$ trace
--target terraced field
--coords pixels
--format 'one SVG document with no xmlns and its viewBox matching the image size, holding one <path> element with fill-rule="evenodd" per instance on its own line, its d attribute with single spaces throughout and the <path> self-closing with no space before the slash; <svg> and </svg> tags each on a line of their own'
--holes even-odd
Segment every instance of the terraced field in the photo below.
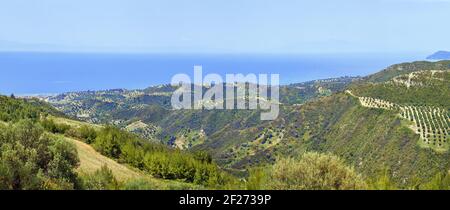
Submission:
<svg viewBox="0 0 450 210">
<path fill-rule="evenodd" d="M 424 145 L 428 146 L 437 150 L 442 150 L 447 151 L 449 147 L 450 124 L 449 115 L 447 111 L 443 109 L 435 107 L 425 106 L 402 106 L 400 108 L 402 117 L 412 122 L 414 124 L 410 127 L 419 135 L 423 141 Z"/>
<path fill-rule="evenodd" d="M 398 106 L 398 105 L 385 100 L 368 97 L 358 97 L 359 100 L 362 106 L 372 108 L 380 108 L 389 110 L 393 110 L 399 107 Z"/>
<path fill-rule="evenodd" d="M 411 123 L 409 127 L 417 134 L 420 135 L 421 142 L 418 144 L 424 147 L 428 147 L 440 152 L 447 151 L 450 146 L 449 142 L 450 134 L 450 116 L 447 110 L 438 107 L 428 106 L 401 105 L 384 100 L 370 97 L 359 97 L 354 95 L 351 91 L 346 91 L 351 95 L 358 98 L 363 107 L 391 110 L 397 111 L 402 118 L 409 121 Z"/>
</svg>

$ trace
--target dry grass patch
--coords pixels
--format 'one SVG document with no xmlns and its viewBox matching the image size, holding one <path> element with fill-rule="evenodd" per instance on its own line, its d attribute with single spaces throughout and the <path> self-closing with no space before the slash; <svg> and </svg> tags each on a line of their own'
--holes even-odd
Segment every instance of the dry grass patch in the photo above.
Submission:
<svg viewBox="0 0 450 210">
<path fill-rule="evenodd" d="M 123 181 L 131 179 L 139 178 L 143 178 L 148 177 L 140 172 L 135 171 L 131 169 L 124 165 L 117 163 L 116 161 L 102 155 L 89 145 L 83 142 L 74 139 L 66 138 L 69 141 L 75 145 L 78 152 L 79 157 L 80 161 L 80 165 L 77 170 L 81 173 L 92 173 L 99 169 L 104 165 L 111 169 L 114 175 L 118 180 Z"/>
</svg>

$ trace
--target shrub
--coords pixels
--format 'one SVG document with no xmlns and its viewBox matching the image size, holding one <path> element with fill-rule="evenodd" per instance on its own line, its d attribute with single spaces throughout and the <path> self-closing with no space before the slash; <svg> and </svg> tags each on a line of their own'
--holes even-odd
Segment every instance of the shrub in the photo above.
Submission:
<svg viewBox="0 0 450 210">
<path fill-rule="evenodd" d="M 55 120 L 49 119 L 43 119 L 41 122 L 41 124 L 45 130 L 52 133 L 56 133 L 63 134 L 71 128 L 69 125 L 65 124 L 58 124 L 53 121 Z"/>
<path fill-rule="evenodd" d="M 110 157 L 117 158 L 120 156 L 121 152 L 121 147 L 120 143 L 126 140 L 127 139 L 124 133 L 119 130 L 116 128 L 110 127 L 106 127 L 100 131 L 93 144 L 94 148 L 102 154 Z"/>
<path fill-rule="evenodd" d="M 74 169 L 78 166 L 79 160 L 74 146 L 67 142 L 44 134 L 44 129 L 40 126 L 29 120 L 22 120 L 15 124 L 6 126 L 0 125 L 0 189 L 10 189 L 14 190 L 25 189 L 74 189 L 77 185 L 77 176 Z"/>
<path fill-rule="evenodd" d="M 315 153 L 306 153 L 298 160 L 291 158 L 284 158 L 277 161 L 271 170 L 271 179 L 268 187 L 272 189 L 281 190 L 344 190 L 365 189 L 366 185 L 361 176 L 356 173 L 352 168 L 346 166 L 340 158 L 332 155 Z"/>
<path fill-rule="evenodd" d="M 249 176 L 246 181 L 245 186 L 246 190 L 263 190 L 267 188 L 268 178 L 267 172 L 268 173 L 267 169 L 259 167 L 258 168 L 254 168 L 249 170 Z"/>
<path fill-rule="evenodd" d="M 90 144 L 94 142 L 97 137 L 97 133 L 96 130 L 88 126 L 84 125 L 78 129 L 78 133 L 79 133 L 81 139 L 83 139 L 86 143 Z"/>
<path fill-rule="evenodd" d="M 198 160 L 202 162 L 208 163 L 212 163 L 212 158 L 210 154 L 206 152 L 202 151 L 199 151 L 194 153 L 194 157 L 197 161 Z"/>
<path fill-rule="evenodd" d="M 136 168 L 143 169 L 144 167 L 144 158 L 145 154 L 144 150 L 139 148 L 132 142 L 128 142 L 121 148 L 122 154 L 121 152 L 120 160 L 121 162 L 125 162 Z"/>
<path fill-rule="evenodd" d="M 105 165 L 93 173 L 91 174 L 84 175 L 82 179 L 83 179 L 83 184 L 84 184 L 83 188 L 89 190 L 116 190 L 120 189 L 120 184 L 114 176 L 111 170 Z"/>
</svg>

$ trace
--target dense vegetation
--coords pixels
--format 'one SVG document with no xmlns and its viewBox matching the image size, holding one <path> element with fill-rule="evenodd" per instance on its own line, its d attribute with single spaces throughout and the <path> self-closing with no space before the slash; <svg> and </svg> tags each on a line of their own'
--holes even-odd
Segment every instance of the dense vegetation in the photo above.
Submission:
<svg viewBox="0 0 450 210">
<path fill-rule="evenodd" d="M 450 71 L 438 72 L 433 73 L 429 71 L 413 74 L 411 79 L 401 77 L 389 82 L 377 83 L 365 83 L 351 88 L 352 92 L 357 95 L 382 99 L 392 102 L 404 105 L 412 105 L 421 106 L 425 105 L 446 108 L 450 107 L 450 87 L 449 83 L 450 79 Z M 399 84 L 399 81 L 407 81 L 411 83 L 409 86 L 403 84 Z"/>
<path fill-rule="evenodd" d="M 137 168 L 147 171 L 154 176 L 165 179 L 179 179 L 197 184 L 215 186 L 223 183 L 223 174 L 208 155 L 204 153 L 197 153 L 193 154 L 174 149 L 170 149 L 163 145 L 151 143 L 147 141 L 140 139 L 133 135 L 122 131 L 113 127 L 106 127 L 99 132 L 93 144 L 96 149 L 104 155 L 118 159 L 122 162 L 129 164 Z"/>
<path fill-rule="evenodd" d="M 41 115 L 45 115 L 50 114 L 60 116 L 63 115 L 57 111 L 49 105 L 36 100 L 28 100 L 28 101 L 20 99 L 15 99 L 13 95 L 11 98 L 4 96 L 0 96 L 0 121 L 7 122 L 16 122 L 23 119 L 28 119 L 34 121 L 38 120 Z"/>
<path fill-rule="evenodd" d="M 29 120 L 22 120 L 14 124 L 8 125 L 0 125 L 0 189 L 73 189 L 79 187 L 78 184 L 77 176 L 74 170 L 78 163 L 78 159 L 76 151 L 72 145 L 60 139 L 52 137 L 44 133 L 44 129 L 39 125 Z"/>
<path fill-rule="evenodd" d="M 211 157 L 205 153 L 197 153 L 193 154 L 172 149 L 160 144 L 151 143 L 139 138 L 134 135 L 110 126 L 100 129 L 88 126 L 74 127 L 67 124 L 56 123 L 52 118 L 45 117 L 54 110 L 14 98 L 2 97 L 0 101 L 2 104 L 0 114 L 4 121 L 0 121 L 0 189 L 121 189 L 136 188 L 136 183 L 142 188 L 150 184 L 143 180 L 131 180 L 125 184 L 117 181 L 108 168 L 104 167 L 92 174 L 78 174 L 75 169 L 80 165 L 77 152 L 72 144 L 55 134 L 62 134 L 82 140 L 94 146 L 100 153 L 145 171 L 157 177 L 165 179 L 175 179 L 203 185 L 216 186 L 224 181 L 225 175 L 212 161 Z"/>
<path fill-rule="evenodd" d="M 158 143 L 153 143 L 140 138 L 135 135 L 111 126 L 107 126 L 97 131 L 93 128 L 86 126 L 82 126 L 79 128 L 72 128 L 68 125 L 55 123 L 53 120 L 46 119 L 42 121 L 48 131 L 54 133 L 59 133 L 80 139 L 85 142 L 93 145 L 94 148 L 102 154 L 139 169 L 147 172 L 155 177 L 164 179 L 177 180 L 208 186 L 218 186 L 224 184 L 226 176 L 213 162 L 209 154 L 202 152 L 191 153 L 173 149 Z"/>
</svg>

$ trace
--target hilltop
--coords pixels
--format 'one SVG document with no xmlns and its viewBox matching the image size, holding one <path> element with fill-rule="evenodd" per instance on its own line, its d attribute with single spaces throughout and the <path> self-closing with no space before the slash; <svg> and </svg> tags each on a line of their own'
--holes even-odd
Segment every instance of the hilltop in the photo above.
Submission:
<svg viewBox="0 0 450 210">
<path fill-rule="evenodd" d="M 427 59 L 432 60 L 446 60 L 450 59 L 450 52 L 448 51 L 439 51 L 427 57 Z"/>
</svg>

